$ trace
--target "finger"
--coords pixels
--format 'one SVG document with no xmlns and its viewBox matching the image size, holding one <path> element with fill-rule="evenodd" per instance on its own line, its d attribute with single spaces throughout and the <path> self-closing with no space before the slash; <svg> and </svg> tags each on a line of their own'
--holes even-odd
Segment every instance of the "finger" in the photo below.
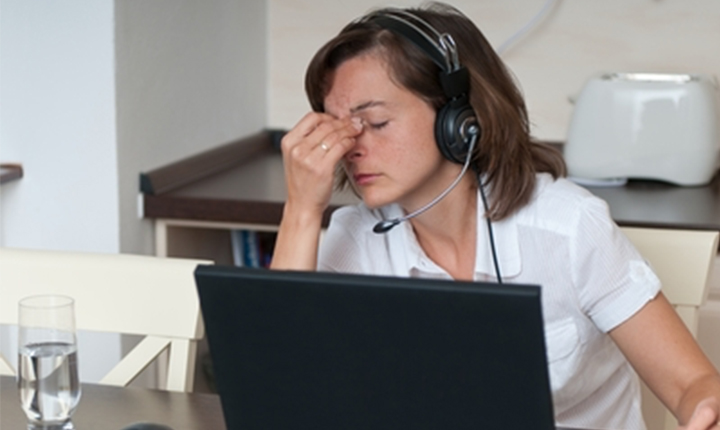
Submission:
<svg viewBox="0 0 720 430">
<path fill-rule="evenodd" d="M 308 136 L 311 133 L 320 125 L 327 122 L 331 122 L 336 120 L 335 118 L 328 114 L 320 112 L 309 112 L 299 121 L 293 129 L 300 135 L 304 137 Z"/>
<path fill-rule="evenodd" d="M 315 112 L 309 112 L 291 129 L 286 133 L 281 142 L 281 147 L 284 152 L 288 152 L 292 148 L 303 143 L 309 134 L 316 130 L 319 125 L 324 121 L 332 120 L 332 117 L 326 114 Z"/>
<path fill-rule="evenodd" d="M 330 154 L 332 148 L 332 154 L 340 150 L 340 155 L 333 158 L 338 158 L 350 150 L 355 144 L 355 139 L 362 131 L 362 122 L 348 119 L 345 119 L 334 122 L 326 127 L 324 125 L 318 127 L 318 134 L 325 133 L 320 139 L 316 147 L 325 153 Z"/>
<path fill-rule="evenodd" d="M 329 158 L 333 159 L 335 163 L 338 161 L 354 147 L 356 143 L 355 137 L 345 137 L 331 145 L 326 145 L 328 148 L 326 152 Z"/>
<path fill-rule="evenodd" d="M 689 430 L 705 430 L 717 427 L 718 418 L 717 404 L 714 399 L 705 399 L 698 404 L 690 420 L 684 429 Z"/>
<path fill-rule="evenodd" d="M 287 146 L 287 153 L 291 159 L 303 165 L 304 170 L 321 172 L 329 169 L 327 165 L 334 165 L 351 145 L 354 144 L 354 137 L 358 132 L 349 119 L 327 119 L 316 124 L 315 128 L 300 141 Z M 301 127 L 308 126 L 305 122 Z"/>
</svg>

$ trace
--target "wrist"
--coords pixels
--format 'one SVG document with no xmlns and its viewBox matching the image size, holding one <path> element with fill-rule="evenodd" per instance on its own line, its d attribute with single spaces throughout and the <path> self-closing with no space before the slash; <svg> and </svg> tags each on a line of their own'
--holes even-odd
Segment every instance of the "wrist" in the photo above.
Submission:
<svg viewBox="0 0 720 430">
<path fill-rule="evenodd" d="M 298 207 L 288 202 L 283 209 L 283 216 L 279 228 L 271 264 L 271 269 L 296 270 L 316 270 L 317 256 L 323 211 Z"/>
<path fill-rule="evenodd" d="M 283 219 L 283 223 L 288 223 L 298 228 L 308 228 L 317 227 L 321 226 L 324 210 L 323 208 L 315 207 L 310 207 L 298 205 L 289 201 L 284 204 L 282 217 Z"/>
</svg>

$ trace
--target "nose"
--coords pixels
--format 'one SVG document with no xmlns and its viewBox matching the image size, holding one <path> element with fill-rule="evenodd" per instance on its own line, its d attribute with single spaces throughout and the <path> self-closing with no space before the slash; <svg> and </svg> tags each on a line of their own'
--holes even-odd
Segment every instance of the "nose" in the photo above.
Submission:
<svg viewBox="0 0 720 430">
<path fill-rule="evenodd" d="M 355 142 L 349 151 L 345 154 L 345 158 L 347 161 L 354 162 L 365 156 L 367 152 L 367 137 L 364 131 L 362 131 L 353 138 Z"/>
<path fill-rule="evenodd" d="M 367 148 L 365 144 L 365 140 L 362 133 L 358 134 L 360 135 L 355 136 L 355 143 L 345 155 L 345 160 L 352 162 L 358 161 L 360 159 L 367 153 Z"/>
</svg>

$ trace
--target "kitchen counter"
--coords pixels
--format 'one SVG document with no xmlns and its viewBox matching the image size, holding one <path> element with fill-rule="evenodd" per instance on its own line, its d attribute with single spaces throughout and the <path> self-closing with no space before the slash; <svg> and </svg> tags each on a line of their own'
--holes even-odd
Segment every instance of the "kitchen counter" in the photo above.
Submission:
<svg viewBox="0 0 720 430">
<path fill-rule="evenodd" d="M 141 175 L 141 189 L 143 193 L 145 218 L 186 219 L 203 221 L 278 225 L 281 218 L 283 204 L 287 196 L 279 143 L 284 131 L 268 130 Z M 619 225 L 699 230 L 707 229 L 720 231 L 720 174 L 716 174 L 708 185 L 694 187 L 682 187 L 660 182 L 632 180 L 625 185 L 616 187 L 585 187 L 609 204 L 612 216 Z M 332 211 L 341 205 L 357 203 L 358 199 L 350 192 L 335 194 L 325 215 L 325 225 Z"/>
</svg>

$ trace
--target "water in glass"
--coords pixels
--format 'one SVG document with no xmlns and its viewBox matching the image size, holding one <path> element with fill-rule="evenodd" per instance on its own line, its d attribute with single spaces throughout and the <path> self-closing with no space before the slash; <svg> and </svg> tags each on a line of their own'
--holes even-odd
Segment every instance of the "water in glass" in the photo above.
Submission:
<svg viewBox="0 0 720 430">
<path fill-rule="evenodd" d="M 19 373 L 18 382 L 22 407 L 31 423 L 42 421 L 45 428 L 66 428 L 80 398 L 80 389 L 77 366 L 77 350 L 75 345 L 58 342 L 48 342 L 27 345 L 19 352 Z"/>
<path fill-rule="evenodd" d="M 79 401 L 81 391 L 78 372 L 73 299 L 65 296 L 46 295 L 25 298 L 19 302 L 19 352 L 17 384 L 21 405 L 28 419 L 28 430 L 68 430 L 73 429 L 71 418 Z"/>
</svg>

